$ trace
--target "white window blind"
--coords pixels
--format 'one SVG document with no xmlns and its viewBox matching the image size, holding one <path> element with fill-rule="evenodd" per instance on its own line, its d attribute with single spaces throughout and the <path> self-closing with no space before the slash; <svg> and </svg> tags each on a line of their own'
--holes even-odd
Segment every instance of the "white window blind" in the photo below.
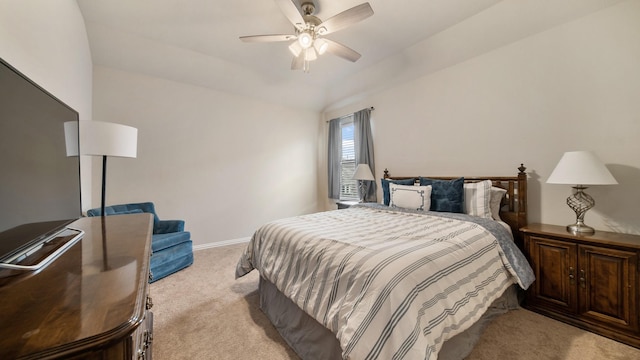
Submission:
<svg viewBox="0 0 640 360">
<path fill-rule="evenodd" d="M 358 200 L 357 181 L 352 179 L 356 167 L 355 160 L 354 127 L 353 115 L 341 120 L 342 155 L 341 164 L 340 191 L 340 200 Z"/>
</svg>

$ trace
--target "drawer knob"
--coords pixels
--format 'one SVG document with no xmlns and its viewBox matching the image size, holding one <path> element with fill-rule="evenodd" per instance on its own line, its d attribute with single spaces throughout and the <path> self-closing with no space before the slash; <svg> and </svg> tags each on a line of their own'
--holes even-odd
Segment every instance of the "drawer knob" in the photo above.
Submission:
<svg viewBox="0 0 640 360">
<path fill-rule="evenodd" d="M 580 275 L 579 282 L 580 280 L 580 285 L 582 288 L 586 288 L 586 283 L 585 272 L 584 270 L 580 270 Z"/>
<path fill-rule="evenodd" d="M 570 285 L 575 285 L 575 273 L 574 275 L 575 269 L 572 267 L 569 268 L 569 273 Z"/>
</svg>

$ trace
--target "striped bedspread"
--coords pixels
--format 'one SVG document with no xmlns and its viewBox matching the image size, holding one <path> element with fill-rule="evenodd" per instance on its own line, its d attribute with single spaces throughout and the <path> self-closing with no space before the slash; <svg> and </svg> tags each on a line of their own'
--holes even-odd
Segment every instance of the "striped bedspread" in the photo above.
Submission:
<svg viewBox="0 0 640 360">
<path fill-rule="evenodd" d="M 341 344 L 344 359 L 436 359 L 443 342 L 470 327 L 509 286 L 515 283 L 526 289 L 533 280 L 533 273 L 517 248 L 502 250 L 513 244 L 510 234 L 501 226 L 489 226 L 481 223 L 488 221 L 459 214 L 455 216 L 429 212 L 420 214 L 373 206 L 330 211 L 284 219 L 265 224 L 256 231 L 237 265 L 235 277 L 240 277 L 255 269 L 307 313 L 334 333 Z"/>
</svg>

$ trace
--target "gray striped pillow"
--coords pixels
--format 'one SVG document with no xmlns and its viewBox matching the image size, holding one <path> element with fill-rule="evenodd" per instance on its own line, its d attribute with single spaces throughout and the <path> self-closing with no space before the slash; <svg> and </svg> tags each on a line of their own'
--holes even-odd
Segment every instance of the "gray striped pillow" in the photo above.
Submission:
<svg viewBox="0 0 640 360">
<path fill-rule="evenodd" d="M 490 204 L 490 199 L 492 183 L 489 179 L 482 181 L 464 184 L 465 206 L 465 213 L 472 216 L 492 219 Z"/>
</svg>

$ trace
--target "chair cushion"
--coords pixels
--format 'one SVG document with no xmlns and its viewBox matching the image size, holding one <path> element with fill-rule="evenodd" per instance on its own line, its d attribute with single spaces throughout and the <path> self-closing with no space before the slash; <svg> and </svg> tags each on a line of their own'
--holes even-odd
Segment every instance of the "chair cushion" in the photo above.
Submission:
<svg viewBox="0 0 640 360">
<path fill-rule="evenodd" d="M 186 231 L 181 231 L 183 232 L 178 232 L 162 234 L 154 234 L 152 237 L 152 252 L 154 253 L 171 247 L 185 242 L 190 242 L 190 232 Z"/>
<path fill-rule="evenodd" d="M 184 242 L 170 248 L 154 253 L 151 257 L 150 267 L 152 275 L 150 283 L 154 282 L 189 266 L 193 263 L 192 241 Z"/>
<path fill-rule="evenodd" d="M 184 231 L 184 227 L 185 223 L 183 220 L 161 220 L 154 226 L 153 233 L 156 234 L 169 233 L 176 232 L 180 232 Z"/>
</svg>

